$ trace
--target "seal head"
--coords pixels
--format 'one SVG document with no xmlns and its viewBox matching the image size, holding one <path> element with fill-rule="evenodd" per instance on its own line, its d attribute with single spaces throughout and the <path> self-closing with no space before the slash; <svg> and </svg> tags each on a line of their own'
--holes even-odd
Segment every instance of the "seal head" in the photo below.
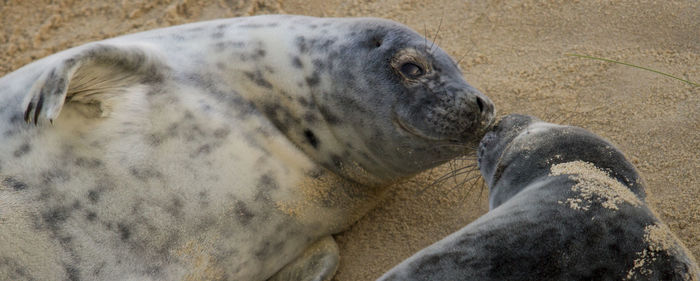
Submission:
<svg viewBox="0 0 700 281">
<path fill-rule="evenodd" d="M 313 148 L 304 145 L 308 154 L 319 154 L 320 162 L 325 162 L 327 167 L 342 175 L 361 183 L 374 185 L 406 177 L 473 150 L 481 137 L 492 123 L 494 116 L 494 105 L 488 98 L 466 82 L 454 60 L 442 50 L 405 26 L 389 21 L 377 19 L 364 19 L 344 22 L 334 30 L 341 35 L 339 40 L 324 46 L 324 40 L 309 35 L 299 42 L 317 42 L 310 47 L 315 53 L 308 54 L 312 69 L 309 81 L 310 93 L 326 124 L 326 128 L 310 128 L 306 135 L 313 135 Z M 354 167 L 366 171 L 366 177 L 359 176 Z"/>
<path fill-rule="evenodd" d="M 482 174 L 490 189 L 491 208 L 494 208 L 510 198 L 520 190 L 513 190 L 512 187 L 522 187 L 549 173 L 552 165 L 574 161 L 581 161 L 595 163 L 597 167 L 609 171 L 611 176 L 627 185 L 640 199 L 645 197 L 641 178 L 636 170 L 620 151 L 607 141 L 579 127 L 558 125 L 544 122 L 532 116 L 513 114 L 505 117 L 497 124 L 491 132 L 487 133 L 479 144 L 478 155 L 478 164 Z"/>
</svg>

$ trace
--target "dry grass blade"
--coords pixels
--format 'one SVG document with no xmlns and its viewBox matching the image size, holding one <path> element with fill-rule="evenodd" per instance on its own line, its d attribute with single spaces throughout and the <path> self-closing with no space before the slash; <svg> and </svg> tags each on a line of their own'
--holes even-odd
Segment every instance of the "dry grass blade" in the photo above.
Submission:
<svg viewBox="0 0 700 281">
<path fill-rule="evenodd" d="M 691 85 L 695 87 L 700 87 L 700 84 L 695 83 L 688 80 L 683 79 L 670 74 L 659 71 L 645 67 L 640 66 L 628 63 L 618 61 L 610 59 L 603 58 L 591 56 L 576 54 L 565 54 L 568 56 L 572 56 L 582 58 L 597 60 L 613 63 L 615 63 L 636 68 L 648 71 L 669 77 L 686 83 Z"/>
</svg>

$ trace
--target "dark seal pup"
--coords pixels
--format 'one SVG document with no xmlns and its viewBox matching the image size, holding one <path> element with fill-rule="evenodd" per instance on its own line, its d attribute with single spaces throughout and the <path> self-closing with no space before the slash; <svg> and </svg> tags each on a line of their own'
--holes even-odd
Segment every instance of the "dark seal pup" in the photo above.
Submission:
<svg viewBox="0 0 700 281">
<path fill-rule="evenodd" d="M 375 205 L 383 191 L 391 184 L 467 152 L 464 147 L 475 147 L 494 117 L 492 101 L 465 82 L 454 60 L 406 26 L 387 20 L 367 18 L 320 18 L 272 15 L 203 22 L 144 32 L 83 45 L 34 62 L 0 79 L 0 276 L 0 280 L 322 280 L 331 279 L 338 263 L 338 249 L 331 235 L 345 229 Z"/>
<path fill-rule="evenodd" d="M 490 189 L 490 211 L 469 225 L 419 252 L 385 274 L 381 280 L 698 280 L 700 272 L 692 257 L 680 242 L 646 205 L 642 180 L 631 163 L 611 143 L 581 128 L 545 123 L 533 117 L 520 115 L 509 115 L 481 140 L 478 154 L 480 170 Z"/>
</svg>

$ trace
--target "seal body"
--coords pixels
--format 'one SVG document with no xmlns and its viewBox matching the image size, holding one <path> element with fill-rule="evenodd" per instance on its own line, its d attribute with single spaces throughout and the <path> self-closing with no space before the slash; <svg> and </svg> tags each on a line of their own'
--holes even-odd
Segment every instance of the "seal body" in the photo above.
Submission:
<svg viewBox="0 0 700 281">
<path fill-rule="evenodd" d="M 32 63 L 0 79 L 0 255 L 0 280 L 319 280 L 332 278 L 338 261 L 337 247 L 330 235 L 344 229 L 372 207 L 387 185 L 467 152 L 454 144 L 475 145 L 493 119 L 493 104 L 465 82 L 453 60 L 440 49 L 427 47 L 425 38 L 402 25 L 386 20 L 364 18 L 333 19 L 271 15 L 196 23 L 123 36 L 70 49 Z"/>
<path fill-rule="evenodd" d="M 520 115 L 508 115 L 481 140 L 478 154 L 480 170 L 490 189 L 490 211 L 469 225 L 419 252 L 385 274 L 380 280 L 698 280 L 700 272 L 691 255 L 646 205 L 642 181 L 632 164 L 613 145 L 599 137 L 578 127 L 556 125 L 543 122 L 533 117 Z"/>
</svg>

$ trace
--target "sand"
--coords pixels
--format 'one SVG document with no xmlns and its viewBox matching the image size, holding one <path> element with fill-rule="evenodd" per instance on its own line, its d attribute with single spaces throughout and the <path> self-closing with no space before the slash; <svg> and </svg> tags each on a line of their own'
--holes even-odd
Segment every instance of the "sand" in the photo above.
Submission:
<svg viewBox="0 0 700 281">
<path fill-rule="evenodd" d="M 258 1 L 252 0 L 189 1 L 185 0 L 136 1 L 54 1 L 2 0 L 0 4 L 0 76 L 36 59 L 69 47 L 122 34 L 177 24 L 216 18 L 271 13 L 303 14 L 317 16 L 375 16 L 397 20 L 432 38 L 437 38 L 438 45 L 458 59 L 467 80 L 490 97 L 496 104 L 500 114 L 517 113 L 533 114 L 549 121 L 582 126 L 610 140 L 623 150 L 640 171 L 647 184 L 647 201 L 696 257 L 700 256 L 700 102 L 700 89 L 660 75 L 625 66 L 568 56 L 573 53 L 606 57 L 649 67 L 700 82 L 700 1 L 509 1 L 438 1 L 302 0 Z M 347 231 L 335 237 L 340 242 L 341 262 L 335 281 L 371 280 L 419 249 L 462 227 L 487 211 L 487 191 L 471 185 L 454 187 L 451 180 L 420 193 L 436 177 L 451 169 L 447 166 L 420 176 L 394 188 L 384 202 Z"/>
<path fill-rule="evenodd" d="M 575 161 L 557 164 L 551 167 L 550 176 L 569 174 L 569 178 L 577 182 L 571 189 L 577 195 L 564 201 L 560 201 L 557 203 L 567 205 L 572 209 L 585 211 L 589 210 L 592 203 L 597 202 L 603 207 L 612 210 L 619 210 L 620 204 L 628 204 L 632 206 L 638 206 L 642 205 L 641 200 L 626 185 L 614 178 L 607 172 L 602 170 L 593 163 L 579 160 Z"/>
</svg>

